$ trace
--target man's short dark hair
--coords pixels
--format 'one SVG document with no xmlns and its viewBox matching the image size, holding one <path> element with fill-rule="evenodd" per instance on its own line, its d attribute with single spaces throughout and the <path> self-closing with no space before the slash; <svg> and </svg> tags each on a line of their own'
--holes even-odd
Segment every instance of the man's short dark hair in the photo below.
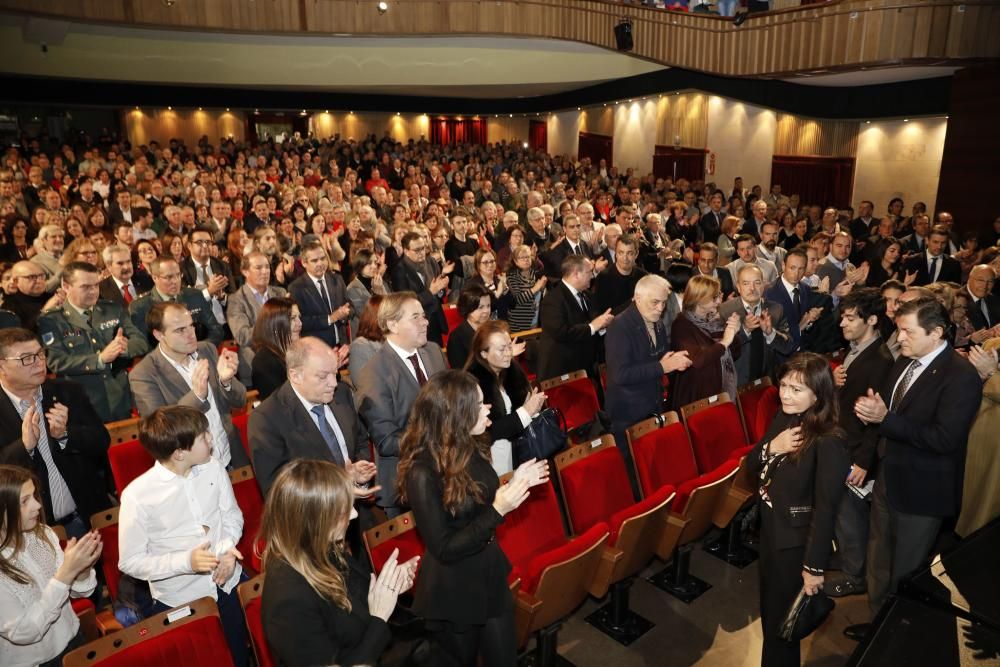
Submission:
<svg viewBox="0 0 1000 667">
<path fill-rule="evenodd" d="M 90 273 L 99 274 L 99 269 L 91 263 L 80 261 L 73 261 L 66 265 L 63 270 L 62 276 L 62 280 L 67 283 L 72 285 L 74 282 L 78 273 Z"/>
<path fill-rule="evenodd" d="M 11 328 L 0 329 L 0 357 L 6 357 L 11 346 L 22 343 L 33 341 L 38 342 L 38 336 L 33 332 L 27 329 L 20 327 L 9 327 Z"/>
<path fill-rule="evenodd" d="M 190 241 L 190 236 L 197 232 L 207 233 L 209 235 L 210 239 L 214 239 L 215 233 L 215 229 L 212 227 L 204 223 L 198 223 L 191 231 L 189 237 L 189 243 Z"/>
<path fill-rule="evenodd" d="M 561 272 L 561 277 L 565 278 L 570 276 L 578 271 L 586 270 L 587 257 L 581 255 L 572 254 L 565 257 L 560 266 Z"/>
<path fill-rule="evenodd" d="M 943 236 L 947 238 L 950 238 L 949 232 L 946 226 L 942 225 L 935 225 L 930 232 L 928 236 L 932 236 L 936 235 Z"/>
<path fill-rule="evenodd" d="M 198 437 L 209 430 L 209 424 L 206 416 L 198 409 L 187 406 L 166 406 L 160 408 L 139 422 L 139 440 L 144 449 L 157 461 L 161 462 L 169 459 L 176 450 L 190 451 Z"/>
<path fill-rule="evenodd" d="M 785 262 L 787 263 L 788 258 L 795 257 L 800 257 L 808 266 L 808 254 L 806 250 L 800 245 L 795 247 L 788 251 L 786 255 Z"/>
<path fill-rule="evenodd" d="M 619 236 L 616 242 L 616 250 L 618 245 L 625 245 L 633 248 L 638 250 L 638 242 L 634 236 L 630 234 L 623 234 Z"/>
<path fill-rule="evenodd" d="M 748 234 L 740 234 L 735 238 L 734 246 L 738 247 L 740 243 L 745 242 L 751 242 L 752 244 L 756 244 L 756 241 L 752 235 Z"/>
<path fill-rule="evenodd" d="M 880 319 L 886 314 L 886 302 L 879 289 L 872 287 L 867 287 L 853 290 L 840 299 L 840 311 L 854 310 L 857 316 L 866 321 L 873 315 Z"/>
<path fill-rule="evenodd" d="M 920 297 L 901 304 L 896 310 L 895 315 L 897 319 L 903 315 L 915 314 L 918 325 L 926 334 L 930 334 L 933 329 L 940 327 L 942 331 L 942 339 L 948 339 L 948 335 L 951 328 L 951 322 L 948 312 L 943 304 L 935 298 L 929 297 Z"/>
<path fill-rule="evenodd" d="M 315 240 L 310 240 L 305 243 L 301 246 L 300 253 L 300 257 L 304 257 L 306 252 L 310 252 L 317 249 L 322 250 L 326 254 L 326 250 L 323 245 L 321 241 Z"/>
<path fill-rule="evenodd" d="M 416 240 L 420 240 L 423 238 L 422 235 L 416 232 L 408 232 L 403 236 L 401 240 L 401 244 L 404 250 L 409 250 L 412 243 Z"/>
<path fill-rule="evenodd" d="M 175 308 L 187 311 L 187 307 L 183 304 L 178 302 L 164 301 L 166 302 L 157 302 L 152 305 L 146 316 L 146 324 L 148 332 L 158 331 L 163 332 L 163 322 L 166 312 L 171 309 Z"/>
</svg>

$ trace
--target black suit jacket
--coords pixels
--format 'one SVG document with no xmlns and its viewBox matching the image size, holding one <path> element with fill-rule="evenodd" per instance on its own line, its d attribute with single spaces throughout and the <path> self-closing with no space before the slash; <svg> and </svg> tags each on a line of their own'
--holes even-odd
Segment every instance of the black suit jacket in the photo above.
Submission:
<svg viewBox="0 0 1000 667">
<path fill-rule="evenodd" d="M 917 278 L 912 285 L 923 286 L 932 282 L 929 272 L 929 267 L 926 252 L 910 258 L 903 264 L 906 272 L 917 272 Z M 938 271 L 937 282 L 949 282 L 962 283 L 961 268 L 959 261 L 942 253 L 941 257 L 941 265 Z"/>
<path fill-rule="evenodd" d="M 912 383 L 898 406 L 894 406 L 880 424 L 879 435 L 885 440 L 879 475 L 885 484 L 889 503 L 893 509 L 910 514 L 945 517 L 957 514 L 961 506 L 967 437 L 982 398 L 982 383 L 974 367 L 948 345 Z M 882 386 L 881 396 L 888 406 L 897 380 L 902 376 L 911 360 L 901 355 Z"/>
<path fill-rule="evenodd" d="M 428 340 L 441 346 L 443 342 L 442 334 L 448 329 L 447 322 L 442 309 L 440 297 L 429 292 L 428 285 L 432 277 L 427 278 L 427 285 L 421 279 L 421 275 L 404 256 L 395 267 L 392 274 L 392 286 L 395 291 L 411 291 L 415 293 L 423 308 L 428 321 L 428 329 L 427 336 Z"/>
<path fill-rule="evenodd" d="M 265 497 L 281 467 L 293 459 L 304 458 L 334 461 L 333 455 L 322 436 L 313 418 L 299 400 L 290 383 L 286 383 L 250 413 L 248 435 L 255 475 Z M 345 439 L 344 445 L 352 461 L 371 460 L 367 433 L 354 407 L 353 393 L 346 384 L 338 384 L 333 401 L 328 404 Z"/>
<path fill-rule="evenodd" d="M 876 472 L 876 448 L 879 437 L 877 425 L 866 425 L 854 414 L 854 404 L 859 397 L 867 394 L 868 390 L 879 391 L 885 379 L 889 374 L 895 362 L 894 358 L 883 340 L 879 339 L 873 342 L 853 360 L 847 371 L 846 383 L 838 391 L 838 399 L 840 406 L 840 423 L 847 435 L 847 444 L 852 462 L 867 471 L 867 479 L 874 479 Z"/>
<path fill-rule="evenodd" d="M 585 312 L 564 282 L 560 281 L 548 289 L 540 304 L 539 321 L 542 332 L 539 342 L 538 367 L 538 380 L 545 380 L 567 373 L 583 369 L 593 376 L 600 338 L 596 333 L 591 333 L 590 324 L 595 315 L 589 307 L 593 296 L 587 295 L 589 309 Z"/>
<path fill-rule="evenodd" d="M 989 322 L 988 324 L 979 304 L 974 302 L 974 299 L 966 286 L 964 289 L 969 302 L 967 313 L 970 321 L 976 331 L 1000 324 L 1000 297 L 989 293 L 984 299 L 989 315 Z"/>
<path fill-rule="evenodd" d="M 228 283 L 225 289 L 226 293 L 231 294 L 239 288 L 238 281 L 234 280 L 232 272 L 228 266 L 218 258 L 210 257 L 209 262 L 210 269 L 214 275 L 223 275 L 228 279 Z M 183 285 L 187 287 L 194 287 L 197 282 L 197 272 L 194 261 L 191 257 L 185 257 L 181 263 L 182 281 Z"/>
<path fill-rule="evenodd" d="M 565 258 L 572 254 L 572 250 L 571 245 L 567 238 L 554 247 L 539 254 L 545 268 L 545 274 L 549 280 L 550 286 L 561 279 L 562 274 L 561 269 L 562 263 Z M 577 245 L 582 255 L 590 259 L 594 259 L 594 255 L 589 245 L 581 240 Z"/>
<path fill-rule="evenodd" d="M 636 306 L 632 304 L 614 320 L 608 328 L 606 344 L 607 362 L 607 388 L 605 405 L 612 421 L 629 426 L 655 413 L 659 414 L 662 410 L 662 382 L 663 370 L 658 360 L 668 351 L 666 331 L 661 320 L 655 323 L 656 343 L 652 345 L 643 319 Z"/>
<path fill-rule="evenodd" d="M 815 569 L 826 570 L 830 555 L 835 521 L 842 494 L 846 492 L 845 483 L 850 463 L 844 440 L 836 435 L 815 439 L 796 461 L 787 457 L 773 472 L 768 490 L 772 508 L 766 509 L 761 502 L 762 521 L 761 548 L 773 551 L 796 547 L 805 547 L 803 565 Z M 766 434 L 745 459 L 748 470 L 756 482 L 762 466 L 761 456 L 763 447 L 784 430 L 799 423 L 795 418 L 779 410 Z"/>
<path fill-rule="evenodd" d="M 65 450 L 50 436 L 48 443 L 52 458 L 69 488 L 81 517 L 86 521 L 91 515 L 109 507 L 104 477 L 110 436 L 81 386 L 69 380 L 49 379 L 42 384 L 43 408 L 47 411 L 57 401 L 68 408 L 69 415 Z M 33 457 L 25 450 L 21 437 L 22 420 L 7 395 L 3 394 L 0 399 L 0 463 L 21 466 L 37 473 L 41 481 L 41 493 L 48 521 L 63 517 L 53 517 L 51 499 L 46 479 L 33 459 L 41 457 L 38 453 Z"/>
<path fill-rule="evenodd" d="M 319 338 L 331 346 L 338 344 L 348 344 L 347 325 L 349 318 L 344 318 L 333 324 L 329 324 L 330 311 L 321 296 L 312 277 L 307 273 L 300 276 L 291 283 L 288 288 L 289 293 L 299 307 L 302 320 L 302 336 L 313 336 Z M 323 277 L 332 309 L 336 310 L 348 302 L 346 287 L 341 276 L 328 271 Z"/>
<path fill-rule="evenodd" d="M 101 281 L 99 285 L 100 293 L 100 298 L 117 303 L 123 308 L 127 309 L 128 307 L 121 292 L 118 288 L 117 284 L 113 278 L 109 276 Z M 153 286 L 150 276 L 144 272 L 136 271 L 131 280 L 135 293 L 135 299 L 149 291 Z"/>
</svg>

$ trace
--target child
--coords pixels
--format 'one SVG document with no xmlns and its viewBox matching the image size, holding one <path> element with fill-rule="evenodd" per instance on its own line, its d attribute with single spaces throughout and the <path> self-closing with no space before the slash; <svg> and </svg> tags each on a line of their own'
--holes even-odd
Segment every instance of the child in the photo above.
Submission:
<svg viewBox="0 0 1000 667">
<path fill-rule="evenodd" d="M 228 475 L 219 461 L 211 456 L 211 438 L 207 417 L 197 409 L 185 406 L 171 406 L 158 409 L 140 422 L 139 441 L 156 461 L 153 467 L 128 485 L 122 493 L 119 517 L 119 571 L 148 582 L 154 602 L 153 614 L 184 605 L 206 596 L 216 599 L 225 633 L 237 667 L 245 667 L 248 657 L 247 636 L 235 587 L 244 577 L 239 562 L 243 557 L 235 547 L 242 534 L 243 516 L 236 502 Z"/>
</svg>

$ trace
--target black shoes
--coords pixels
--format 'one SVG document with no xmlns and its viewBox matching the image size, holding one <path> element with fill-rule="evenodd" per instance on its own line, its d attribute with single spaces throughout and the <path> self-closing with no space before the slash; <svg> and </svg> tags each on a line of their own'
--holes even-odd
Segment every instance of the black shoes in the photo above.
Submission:
<svg viewBox="0 0 1000 667">
<path fill-rule="evenodd" d="M 870 629 L 871 625 L 870 623 L 864 623 L 849 626 L 844 629 L 843 634 L 851 640 L 859 642 L 865 637 Z"/>
</svg>

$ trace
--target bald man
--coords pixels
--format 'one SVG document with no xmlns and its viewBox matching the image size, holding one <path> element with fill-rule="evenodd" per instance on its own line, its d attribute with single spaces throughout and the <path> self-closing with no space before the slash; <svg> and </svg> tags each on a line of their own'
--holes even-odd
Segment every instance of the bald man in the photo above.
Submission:
<svg viewBox="0 0 1000 667">
<path fill-rule="evenodd" d="M 26 260 L 16 263 L 11 271 L 17 288 L 17 292 L 4 297 L 4 308 L 17 315 L 23 327 L 30 330 L 35 331 L 39 315 L 46 310 L 61 307 L 65 298 L 61 291 L 46 291 L 46 273 L 42 266 L 32 261 Z"/>
</svg>

